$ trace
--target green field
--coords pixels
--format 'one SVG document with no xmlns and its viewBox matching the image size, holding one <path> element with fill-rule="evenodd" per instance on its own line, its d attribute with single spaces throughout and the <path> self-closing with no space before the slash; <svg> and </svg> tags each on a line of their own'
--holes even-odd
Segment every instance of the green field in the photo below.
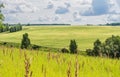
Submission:
<svg viewBox="0 0 120 77">
<path fill-rule="evenodd" d="M 78 55 L 67 54 L 57 53 L 50 52 L 34 51 L 23 50 L 12 48 L 0 47 L 0 77 L 26 77 L 23 75 L 26 75 L 25 67 L 25 63 L 23 62 L 26 62 L 24 54 L 26 53 L 28 59 L 30 64 L 30 68 L 27 70 L 31 73 L 32 71 L 32 73 L 31 77 L 94 77 L 119 77 L 120 73 L 120 60 L 111 59 L 95 57 L 86 57 Z M 29 77 L 31 76 L 26 76 Z M 69 75 L 71 76 L 68 76 Z"/>
<path fill-rule="evenodd" d="M 0 33 L 0 41 L 12 42 L 21 43 L 22 35 L 22 34 L 27 33 L 29 34 L 29 38 L 31 39 L 31 43 L 34 44 L 40 45 L 42 46 L 58 48 L 69 47 L 69 43 L 71 39 L 75 39 L 77 42 L 78 46 L 80 50 L 84 50 L 88 48 L 91 48 L 93 46 L 93 42 L 98 38 L 103 41 L 107 38 L 111 36 L 112 35 L 120 35 L 120 27 L 114 27 L 108 26 L 110 27 L 104 26 L 88 26 L 90 27 L 86 26 L 26 26 L 28 27 L 23 27 L 25 28 L 21 31 L 12 33 L 7 32 L 3 33 Z"/>
<path fill-rule="evenodd" d="M 64 54 L 57 52 L 58 53 L 52 52 L 46 52 L 39 50 L 40 51 L 28 50 L 23 50 L 15 48 L 10 48 L 2 46 L 0 46 L 0 77 L 94 77 L 92 76 L 99 77 L 119 77 L 120 67 L 120 60 L 114 59 L 105 58 L 95 57 L 84 56 L 75 54 Z M 0 33 L 0 41 L 17 43 L 21 43 L 22 36 L 24 33 L 28 33 L 32 44 L 35 44 L 48 47 L 61 48 L 66 47 L 68 48 L 69 47 L 69 43 L 71 39 L 75 39 L 77 42 L 78 46 L 80 50 L 84 50 L 88 48 L 92 48 L 93 44 L 94 41 L 98 38 L 103 41 L 112 35 L 120 35 L 120 27 L 114 27 L 108 26 L 110 27 L 104 26 L 78 26 L 25 26 L 22 31 L 11 33 L 8 32 Z M 27 68 L 29 75 L 32 72 L 31 76 L 25 76 L 26 74 L 26 69 L 25 69 L 28 65 L 26 67 L 25 63 L 30 64 L 30 67 L 31 68 Z M 25 58 L 25 54 L 27 55 Z"/>
</svg>

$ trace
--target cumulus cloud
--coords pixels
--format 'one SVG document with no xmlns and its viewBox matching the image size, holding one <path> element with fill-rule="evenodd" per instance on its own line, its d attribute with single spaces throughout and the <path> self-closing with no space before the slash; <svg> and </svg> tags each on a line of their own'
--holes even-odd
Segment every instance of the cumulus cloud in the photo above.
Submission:
<svg viewBox="0 0 120 77">
<path fill-rule="evenodd" d="M 69 9 L 64 7 L 58 7 L 55 12 L 57 14 L 65 14 L 69 12 Z"/>
<path fill-rule="evenodd" d="M 39 20 L 41 22 L 46 22 L 47 21 L 48 23 L 49 19 L 48 17 L 39 17 L 38 21 Z"/>
<path fill-rule="evenodd" d="M 81 21 L 81 17 L 79 13 L 80 12 L 75 12 L 74 11 L 73 16 L 74 21 L 78 21 L 76 22 Z"/>
<path fill-rule="evenodd" d="M 119 6 L 120 8 L 120 0 L 116 0 Z"/>
<path fill-rule="evenodd" d="M 54 8 L 54 4 L 52 2 L 48 2 L 47 8 L 45 9 L 50 9 Z"/>
<path fill-rule="evenodd" d="M 3 12 L 5 16 L 5 22 L 15 22 L 13 23 L 20 22 L 24 22 L 43 23 L 60 23 L 58 22 L 65 23 L 71 23 L 69 24 L 76 23 L 83 23 L 83 22 L 87 24 L 88 23 L 105 23 L 107 20 L 108 22 L 115 21 L 120 21 L 120 15 L 119 17 L 120 11 L 120 0 L 0 0 L 0 3 L 4 3 L 5 7 L 3 10 Z"/>
<path fill-rule="evenodd" d="M 32 3 L 28 2 L 24 0 L 1 0 L 2 3 L 4 3 L 5 7 L 3 10 L 3 11 L 5 14 L 8 13 L 6 14 L 11 13 L 20 13 L 31 12 L 35 12 L 39 9 L 38 8 L 33 6 Z"/>
<path fill-rule="evenodd" d="M 83 16 L 90 16 L 94 14 L 92 7 L 91 6 L 89 7 L 83 7 L 85 8 L 80 10 L 79 14 Z"/>
<path fill-rule="evenodd" d="M 53 21 L 57 21 L 61 19 L 60 16 L 56 15 L 57 16 L 53 17 Z"/>
<path fill-rule="evenodd" d="M 71 4 L 69 3 L 65 3 L 65 4 L 67 8 L 71 7 Z"/>
<path fill-rule="evenodd" d="M 7 21 L 17 21 L 15 13 L 14 15 L 12 14 L 11 16 L 10 14 L 6 16 L 5 14 L 6 20 Z"/>
<path fill-rule="evenodd" d="M 110 14 L 119 14 L 120 12 L 120 8 L 117 1 L 116 0 L 112 1 L 114 0 L 110 0 L 110 5 L 109 10 L 110 8 L 109 13 Z"/>
<path fill-rule="evenodd" d="M 108 22 L 120 22 L 120 15 L 118 14 L 119 15 L 112 14 L 110 16 L 109 14 L 107 18 Z"/>
</svg>

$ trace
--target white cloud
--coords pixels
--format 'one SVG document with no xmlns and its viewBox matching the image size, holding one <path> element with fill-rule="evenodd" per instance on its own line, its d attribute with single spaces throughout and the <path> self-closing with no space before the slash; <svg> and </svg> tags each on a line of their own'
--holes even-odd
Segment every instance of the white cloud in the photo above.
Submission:
<svg viewBox="0 0 120 77">
<path fill-rule="evenodd" d="M 119 6 L 120 6 L 120 0 L 116 0 Z"/>
<path fill-rule="evenodd" d="M 8 13 L 6 14 L 11 13 L 20 13 L 31 12 L 35 12 L 39 9 L 38 8 L 33 6 L 33 4 L 24 0 L 1 0 L 2 3 L 4 3 L 5 7 L 3 11 L 5 14 Z"/>
<path fill-rule="evenodd" d="M 54 8 L 54 4 L 52 2 L 48 2 L 47 8 L 45 9 L 50 9 Z"/>
<path fill-rule="evenodd" d="M 25 23 L 59 23 L 82 24 L 91 24 L 104 23 L 114 21 L 112 22 L 118 21 L 120 22 L 118 14 L 119 16 L 120 12 L 120 0 L 0 0 L 1 3 L 2 1 L 5 5 L 5 7 L 3 11 L 3 12 L 5 16 L 6 17 L 5 22 L 18 23 L 18 22 Z"/>
<path fill-rule="evenodd" d="M 80 12 L 75 12 L 74 11 L 73 16 L 74 21 L 78 22 L 81 21 L 82 18 L 81 17 L 79 13 Z"/>
<path fill-rule="evenodd" d="M 120 15 L 118 14 L 119 15 L 112 14 L 107 16 L 109 17 L 107 18 L 108 22 L 120 22 Z"/>
</svg>

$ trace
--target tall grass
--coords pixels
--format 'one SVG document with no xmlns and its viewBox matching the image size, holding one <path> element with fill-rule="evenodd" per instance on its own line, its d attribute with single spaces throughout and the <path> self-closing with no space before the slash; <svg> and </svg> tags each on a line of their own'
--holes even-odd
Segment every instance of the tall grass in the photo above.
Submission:
<svg viewBox="0 0 120 77">
<path fill-rule="evenodd" d="M 94 77 L 92 76 L 99 77 L 119 77 L 120 73 L 120 61 L 116 59 L 101 58 L 97 57 L 86 57 L 78 55 L 66 54 L 50 52 L 35 51 L 23 50 L 12 48 L 0 47 L 0 77 Z"/>
</svg>

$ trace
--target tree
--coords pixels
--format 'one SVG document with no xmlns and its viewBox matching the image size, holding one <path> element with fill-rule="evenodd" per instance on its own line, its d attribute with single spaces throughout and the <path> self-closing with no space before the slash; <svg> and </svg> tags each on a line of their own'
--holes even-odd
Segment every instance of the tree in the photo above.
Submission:
<svg viewBox="0 0 120 77">
<path fill-rule="evenodd" d="M 21 47 L 22 49 L 26 49 L 31 45 L 30 40 L 28 37 L 28 33 L 24 33 L 26 34 L 23 34 L 23 38 L 21 43 Z"/>
<path fill-rule="evenodd" d="M 86 51 L 87 55 L 92 56 L 94 56 L 93 51 L 92 49 L 86 49 Z"/>
<path fill-rule="evenodd" d="M 1 21 L 1 24 L 4 19 L 4 15 L 2 13 L 2 8 L 4 8 L 4 5 L 2 4 L 0 4 L 0 23 Z"/>
<path fill-rule="evenodd" d="M 3 32 L 3 23 L 4 17 L 1 10 L 2 10 L 3 7 L 4 9 L 4 5 L 2 4 L 0 4 L 0 32 Z"/>
<path fill-rule="evenodd" d="M 94 47 L 93 52 L 94 50 L 94 55 L 97 56 L 99 55 L 99 57 L 102 51 L 101 48 L 102 44 L 100 40 L 98 38 L 94 43 Z"/>
<path fill-rule="evenodd" d="M 22 30 L 22 26 L 20 25 L 14 25 L 16 26 L 11 26 L 9 30 L 10 32 L 14 32 Z"/>
<path fill-rule="evenodd" d="M 4 24 L 0 23 L 0 33 L 3 32 L 3 25 Z"/>
<path fill-rule="evenodd" d="M 104 43 L 100 43 L 102 42 L 98 39 L 94 42 L 94 47 L 92 51 L 92 49 L 86 50 L 87 54 L 89 55 L 93 54 L 92 55 L 94 54 L 94 56 L 102 56 L 102 55 L 106 56 L 110 58 L 119 58 L 120 56 L 120 36 L 114 36 L 107 38 Z"/>
<path fill-rule="evenodd" d="M 75 40 L 71 40 L 70 43 L 69 47 L 70 51 L 70 53 L 74 53 L 72 54 L 77 53 L 77 45 Z"/>
<path fill-rule="evenodd" d="M 106 40 L 105 42 L 107 47 L 108 46 L 109 47 L 109 51 L 108 52 L 108 48 L 106 48 L 107 51 L 106 52 L 108 56 L 109 57 L 113 57 L 111 58 L 116 57 L 117 54 L 120 53 L 120 37 L 118 36 L 113 36 L 107 39 Z"/>
</svg>

